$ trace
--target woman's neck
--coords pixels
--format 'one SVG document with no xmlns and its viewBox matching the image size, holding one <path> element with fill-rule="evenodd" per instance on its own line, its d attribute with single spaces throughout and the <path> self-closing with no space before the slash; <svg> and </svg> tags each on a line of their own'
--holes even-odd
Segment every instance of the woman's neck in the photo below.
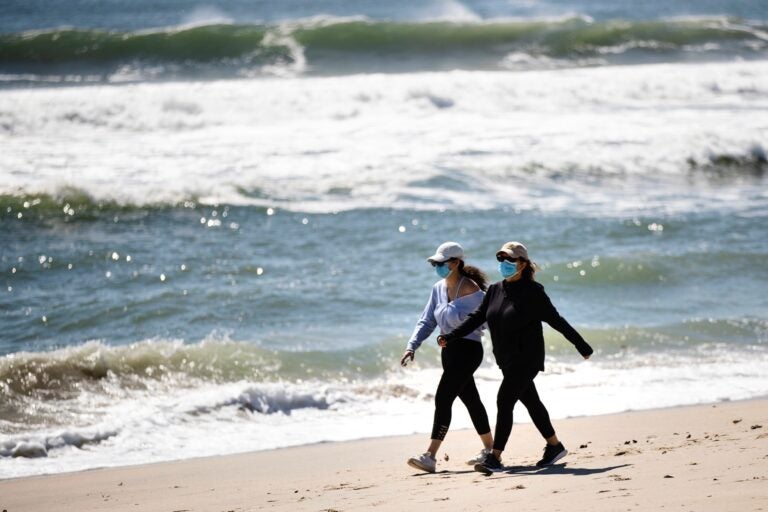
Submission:
<svg viewBox="0 0 768 512">
<path fill-rule="evenodd" d="M 446 280 L 446 284 L 450 286 L 454 286 L 459 282 L 460 278 L 460 274 L 457 269 L 456 271 L 451 272 L 445 279 Z"/>
</svg>

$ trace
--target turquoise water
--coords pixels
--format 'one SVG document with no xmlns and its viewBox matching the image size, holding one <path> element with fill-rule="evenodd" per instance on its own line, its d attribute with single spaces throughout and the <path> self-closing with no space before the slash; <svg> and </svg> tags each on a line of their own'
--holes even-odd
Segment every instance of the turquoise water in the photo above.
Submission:
<svg viewBox="0 0 768 512">
<path fill-rule="evenodd" d="M 688 62 L 739 59 L 766 59 L 767 42 L 765 5 L 759 0 L 678 1 L 626 2 L 583 1 L 501 2 L 494 0 L 431 0 L 424 2 L 321 1 L 257 2 L 226 0 L 203 4 L 186 0 L 156 3 L 144 0 L 129 3 L 113 0 L 95 4 L 76 1 L 33 2 L 14 0 L 3 3 L 0 19 L 0 86 L 25 86 L 50 83 L 137 82 L 155 80 L 193 80 L 281 75 L 288 73 L 325 76 L 354 73 L 441 71 L 456 69 L 518 70 L 651 62 Z"/>
<path fill-rule="evenodd" d="M 22 206 L 36 200 L 30 197 L 6 201 L 3 219 L 3 353 L 64 347 L 90 339 L 122 344 L 155 337 L 196 342 L 216 333 L 276 350 L 342 350 L 404 337 L 435 276 L 423 259 L 441 240 L 459 240 L 467 249 L 469 260 L 497 279 L 493 253 L 509 236 L 526 241 L 541 267 L 539 277 L 575 324 L 607 333 L 622 332 L 629 328 L 662 328 L 700 319 L 714 319 L 713 330 L 733 320 L 756 319 L 755 343 L 768 303 L 763 292 L 768 272 L 765 262 L 765 216 L 757 210 L 725 216 L 715 212 L 623 218 L 520 212 L 506 210 L 431 212 L 377 209 L 317 214 L 232 206 L 118 207 L 73 204 L 74 215 L 64 214 L 59 207 Z"/>
<path fill-rule="evenodd" d="M 7 0 L 3 5 L 3 16 L 0 20 L 0 31 L 9 32 L 66 26 L 93 28 L 140 29 L 150 27 L 174 26 L 186 22 L 208 18 L 235 20 L 250 23 L 301 19 L 319 16 L 345 17 L 362 16 L 372 19 L 397 21 L 434 19 L 465 20 L 481 20 L 505 18 L 554 18 L 578 14 L 599 20 L 616 19 L 645 20 L 663 18 L 693 16 L 699 17 L 728 16 L 751 20 L 767 20 L 762 0 L 687 0 L 672 2 L 657 0 L 640 3 L 625 1 L 593 0 L 551 0 L 532 2 L 503 2 L 496 0 L 430 0 L 416 3 L 403 0 L 395 0 L 383 3 L 373 0 L 342 1 L 334 0 L 294 0 L 282 2 L 237 0 L 221 0 L 203 3 L 189 0 L 173 0 L 160 3 L 144 0 L 128 3 L 121 0 L 105 0 L 95 4 L 86 0 L 65 0 L 43 1 Z"/>
</svg>

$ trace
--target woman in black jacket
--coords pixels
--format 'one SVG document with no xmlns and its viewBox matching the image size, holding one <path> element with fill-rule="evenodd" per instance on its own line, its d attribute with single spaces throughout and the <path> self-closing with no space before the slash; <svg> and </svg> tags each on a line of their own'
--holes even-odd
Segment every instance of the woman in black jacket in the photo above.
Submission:
<svg viewBox="0 0 768 512">
<path fill-rule="evenodd" d="M 503 280 L 491 285 L 478 309 L 469 315 L 463 323 L 451 332 L 438 337 L 438 343 L 443 347 L 455 340 L 460 339 L 486 322 L 490 331 L 494 356 L 503 374 L 497 398 L 497 420 L 494 438 L 493 450 L 482 463 L 476 465 L 475 469 L 486 474 L 502 469 L 501 456 L 512 429 L 513 419 L 513 409 L 518 399 L 525 405 L 536 427 L 547 442 L 542 459 L 538 461 L 537 466 L 547 466 L 555 463 L 566 455 L 567 451 L 557 438 L 546 408 L 540 400 L 533 381 L 537 374 L 544 369 L 544 344 L 542 321 L 546 322 L 571 342 L 586 360 L 594 351 L 572 326 L 558 313 L 541 285 L 534 280 L 535 270 L 524 245 L 518 242 L 507 242 L 496 254 Z"/>
</svg>

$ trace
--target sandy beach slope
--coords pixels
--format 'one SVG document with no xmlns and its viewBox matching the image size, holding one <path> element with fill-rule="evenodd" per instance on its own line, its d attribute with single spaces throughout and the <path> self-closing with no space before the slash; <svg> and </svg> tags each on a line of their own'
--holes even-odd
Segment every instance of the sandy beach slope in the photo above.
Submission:
<svg viewBox="0 0 768 512">
<path fill-rule="evenodd" d="M 768 399 L 753 400 L 561 420 L 554 424 L 570 453 L 558 466 L 539 470 L 534 464 L 544 446 L 531 424 L 516 425 L 504 458 L 509 470 L 486 478 L 462 463 L 479 448 L 476 436 L 472 431 L 449 432 L 436 474 L 417 474 L 404 463 L 408 456 L 418 454 L 426 445 L 426 434 L 323 444 L 236 455 L 0 481 L 0 510 L 11 512 L 34 511 L 118 511 L 213 512 L 267 510 L 283 511 L 416 510 L 440 510 L 613 511 L 648 510 L 733 511 L 768 511 Z"/>
</svg>

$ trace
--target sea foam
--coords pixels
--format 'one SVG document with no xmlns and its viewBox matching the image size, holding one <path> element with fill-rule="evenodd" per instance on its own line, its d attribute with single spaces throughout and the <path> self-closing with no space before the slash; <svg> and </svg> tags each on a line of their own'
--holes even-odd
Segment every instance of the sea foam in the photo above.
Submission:
<svg viewBox="0 0 768 512">
<path fill-rule="evenodd" d="M 390 369 L 382 376 L 350 381 L 339 379 L 297 379 L 262 384 L 248 379 L 232 382 L 196 381 L 187 385 L 146 390 L 125 388 L 119 393 L 111 392 L 106 401 L 85 390 L 75 401 L 77 408 L 59 401 L 60 411 L 66 411 L 72 425 L 61 427 L 27 425 L 24 430 L 0 437 L 0 475 L 7 477 L 233 453 L 326 441 L 334 441 L 419 432 L 426 434 L 431 427 L 434 392 L 441 373 L 434 365 L 436 349 L 424 346 L 416 363 L 406 369 L 398 368 L 396 355 L 392 357 Z M 764 346 L 752 345 L 741 348 L 718 344 L 686 350 L 648 351 L 598 352 L 592 362 L 579 361 L 574 352 L 547 358 L 547 371 L 537 378 L 538 389 L 555 421 L 559 418 L 756 397 L 768 393 L 764 376 L 768 363 L 768 354 Z M 502 374 L 489 360 L 475 374 L 479 391 L 492 419 L 495 414 L 495 396 Z M 455 407 L 452 428 L 472 428 L 464 408 Z M 518 421 L 530 421 L 523 408 L 515 414 Z"/>
<path fill-rule="evenodd" d="M 745 187 L 763 175 L 764 142 L 755 138 L 761 127 L 759 116 L 745 114 L 768 104 L 768 66 L 756 63 L 657 65 L 518 73 L 463 72 L 193 83 L 140 84 L 123 87 L 86 87 L 8 91 L 0 95 L 1 136 L 8 142 L 1 156 L 0 195 L 45 194 L 56 196 L 66 189 L 76 189 L 95 200 L 126 204 L 231 203 L 313 212 L 383 207 L 435 210 L 469 204 L 489 208 L 513 204 L 519 209 L 631 214 L 651 207 L 670 212 L 715 208 L 750 208 L 754 201 Z"/>
</svg>

